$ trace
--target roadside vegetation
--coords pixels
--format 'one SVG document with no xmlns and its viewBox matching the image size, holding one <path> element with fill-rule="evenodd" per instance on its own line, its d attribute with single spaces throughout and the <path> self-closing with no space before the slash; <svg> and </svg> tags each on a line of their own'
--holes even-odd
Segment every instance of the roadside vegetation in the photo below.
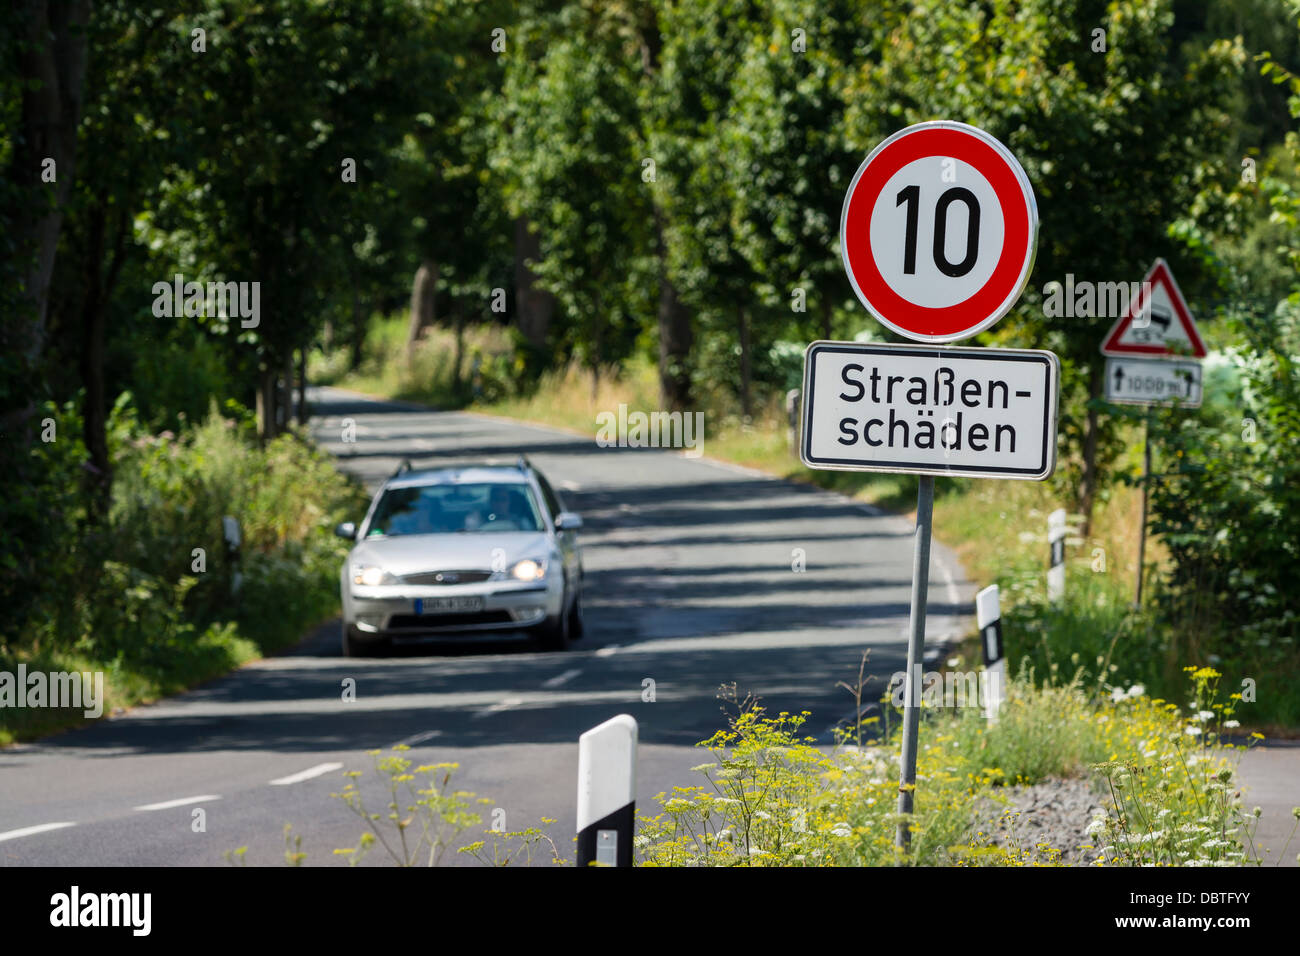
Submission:
<svg viewBox="0 0 1300 956">
<path fill-rule="evenodd" d="M 644 865 L 705 866 L 1057 865 L 1061 847 L 999 839 L 980 811 L 982 800 L 1004 805 L 1006 785 L 1035 784 L 1052 777 L 1083 776 L 1096 784 L 1102 809 L 1086 827 L 1093 841 L 1081 847 L 1093 865 L 1245 865 L 1262 862 L 1252 840 L 1257 817 L 1243 809 L 1235 769 L 1241 747 L 1220 748 L 1222 728 L 1231 721 L 1236 701 L 1213 701 L 1218 674 L 1207 668 L 1188 675 L 1195 689 L 1189 707 L 1147 696 L 1143 687 L 1124 688 L 1085 678 L 1089 669 L 1079 666 L 1068 680 L 1038 683 L 1026 677 L 1012 683 L 997 722 L 989 722 L 978 708 L 929 712 L 923 724 L 918 755 L 915 806 L 906 856 L 895 847 L 900 763 L 897 732 L 901 713 L 869 744 L 851 728 L 829 754 L 801 731 L 808 713 L 768 715 L 753 703 L 744 705 L 726 729 L 702 744 L 713 759 L 696 767 L 703 781 L 659 795 L 659 813 L 643 817 L 637 843 Z"/>
<path fill-rule="evenodd" d="M 1261 811 L 1244 806 L 1236 771 L 1242 754 L 1261 739 L 1256 733 L 1240 745 L 1227 740 L 1240 700 L 1220 690 L 1221 675 L 1210 668 L 1187 668 L 1178 702 L 1151 697 L 1143 687 L 1110 685 L 1103 660 L 1046 682 L 1022 678 L 1011 683 L 997 722 L 988 721 L 979 708 L 927 709 L 923 716 L 909 851 L 896 850 L 900 712 L 885 699 L 880 713 L 837 732 L 835 741 L 819 741 L 803 732 L 809 713 L 768 715 L 758 700 L 737 698 L 734 687 L 719 694 L 733 709 L 726 727 L 698 745 L 707 758 L 695 768 L 700 780 L 657 795 L 657 807 L 638 814 L 634 862 L 644 866 L 1062 866 L 1065 849 L 1079 851 L 1079 862 L 1099 866 L 1277 866 L 1291 851 L 1290 840 L 1265 858 L 1253 841 Z M 547 835 L 554 818 L 515 832 L 483 817 L 493 800 L 454 786 L 457 763 L 414 764 L 403 744 L 388 752 L 370 751 L 371 772 L 344 770 L 345 787 L 333 796 L 362 822 L 357 844 L 332 851 L 353 866 L 375 853 L 392 866 L 437 866 L 467 856 L 485 865 L 573 864 L 572 849 Z M 1021 842 L 999 819 L 1016 813 L 1007 789 L 1057 778 L 1080 778 L 1092 784 L 1099 808 L 1088 821 L 1079 820 L 1075 848 Z M 284 860 L 297 867 L 308 859 L 288 823 Z M 227 862 L 241 866 L 249 848 L 226 851 Z"/>
<path fill-rule="evenodd" d="M 182 419 L 178 431 L 146 428 L 126 394 L 112 410 L 108 431 L 115 478 L 109 510 L 86 532 L 90 518 L 74 495 L 47 514 L 49 551 L 27 557 L 40 563 L 39 587 L 26 593 L 16 616 L 25 626 L 5 633 L 0 649 L 0 670 L 101 672 L 104 676 L 104 714 L 182 690 L 298 641 L 308 629 L 338 612 L 337 575 L 343 552 L 329 529 L 365 504 L 365 494 L 297 433 L 290 431 L 260 446 L 249 413 L 233 405 L 223 410 L 214 407 L 196 424 Z M 82 723 L 85 708 L 0 707 L 0 746 Z M 45 409 L 59 440 L 46 444 L 48 469 L 72 483 L 87 465 L 74 407 Z M 237 552 L 228 552 L 223 537 L 224 516 L 237 517 L 242 541 Z"/>
</svg>

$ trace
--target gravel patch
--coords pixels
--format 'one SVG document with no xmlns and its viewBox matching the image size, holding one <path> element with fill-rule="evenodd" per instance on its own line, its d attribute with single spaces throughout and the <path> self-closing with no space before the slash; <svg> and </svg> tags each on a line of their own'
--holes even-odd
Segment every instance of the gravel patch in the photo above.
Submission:
<svg viewBox="0 0 1300 956">
<path fill-rule="evenodd" d="M 1033 785 L 1009 787 L 999 791 L 999 799 L 987 798 L 980 804 L 977 829 L 983 836 L 978 838 L 979 842 L 1027 852 L 1028 861 L 1046 863 L 1054 862 L 1075 866 L 1089 865 L 1098 855 L 1097 843 L 1086 831 L 1095 811 L 1109 806 L 1109 798 L 1087 778 L 1051 778 Z"/>
</svg>

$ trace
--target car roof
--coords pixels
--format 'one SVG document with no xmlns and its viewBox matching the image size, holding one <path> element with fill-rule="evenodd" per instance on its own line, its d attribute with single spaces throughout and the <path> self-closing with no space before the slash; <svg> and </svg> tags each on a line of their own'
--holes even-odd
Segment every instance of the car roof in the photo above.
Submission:
<svg viewBox="0 0 1300 956">
<path fill-rule="evenodd" d="M 528 474 L 515 465 L 471 464 L 446 466 L 430 469 L 415 469 L 402 472 L 389 479 L 384 487 L 393 488 L 423 487 L 437 485 L 470 483 L 528 484 Z"/>
</svg>

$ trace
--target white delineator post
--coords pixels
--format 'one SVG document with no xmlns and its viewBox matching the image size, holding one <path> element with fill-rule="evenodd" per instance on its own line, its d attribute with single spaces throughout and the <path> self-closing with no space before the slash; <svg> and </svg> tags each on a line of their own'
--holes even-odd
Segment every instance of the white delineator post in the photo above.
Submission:
<svg viewBox="0 0 1300 956">
<path fill-rule="evenodd" d="M 232 597 L 237 596 L 242 584 L 242 575 L 239 569 L 240 563 L 240 550 L 242 542 L 242 535 L 240 525 L 236 517 L 224 515 L 222 519 L 223 537 L 225 544 L 227 562 L 231 569 L 230 580 L 230 588 Z"/>
<path fill-rule="evenodd" d="M 985 670 L 983 674 L 985 717 L 994 722 L 1004 698 L 1005 666 L 1000 609 L 1000 593 L 997 584 L 981 590 L 976 597 L 977 623 L 980 632 Z"/>
<path fill-rule="evenodd" d="M 1049 566 L 1047 577 L 1047 595 L 1050 600 L 1058 603 L 1064 600 L 1065 592 L 1065 539 L 1067 530 L 1065 509 L 1057 509 L 1048 515 Z"/>
<path fill-rule="evenodd" d="M 632 845 L 635 818 L 636 752 L 638 733 L 636 719 L 623 713 L 581 734 L 579 742 L 577 817 L 577 865 L 581 867 L 596 864 L 632 867 Z"/>
</svg>

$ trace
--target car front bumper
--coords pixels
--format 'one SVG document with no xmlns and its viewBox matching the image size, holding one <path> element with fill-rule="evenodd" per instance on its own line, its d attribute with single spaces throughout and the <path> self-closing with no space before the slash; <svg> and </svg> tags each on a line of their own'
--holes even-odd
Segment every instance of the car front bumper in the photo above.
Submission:
<svg viewBox="0 0 1300 956">
<path fill-rule="evenodd" d="M 559 578 L 531 584 L 504 582 L 446 586 L 421 586 L 399 585 L 372 587 L 354 586 L 344 602 L 344 622 L 360 640 L 387 638 L 397 639 L 447 634 L 508 631 L 532 628 L 559 616 L 563 607 L 564 587 Z M 482 607 L 472 610 L 429 611 L 426 604 L 446 598 L 478 598 Z M 424 613 L 417 613 L 417 602 L 426 602 Z"/>
</svg>

